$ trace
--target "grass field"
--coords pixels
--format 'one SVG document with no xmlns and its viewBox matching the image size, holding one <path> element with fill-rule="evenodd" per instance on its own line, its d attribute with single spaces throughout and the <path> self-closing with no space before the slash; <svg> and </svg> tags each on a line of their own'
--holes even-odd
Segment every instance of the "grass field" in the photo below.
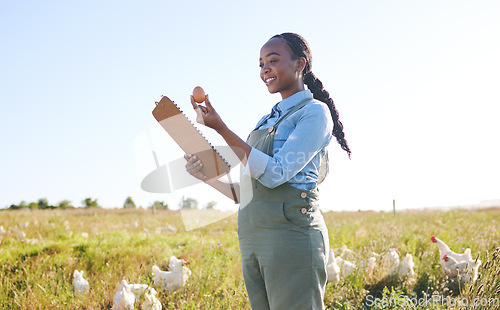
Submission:
<svg viewBox="0 0 500 310">
<path fill-rule="evenodd" d="M 76 209 L 70 210 L 25 211 L 0 211 L 0 223 L 7 232 L 0 234 L 0 309 L 110 309 L 120 281 L 123 277 L 130 283 L 152 284 L 151 267 L 156 264 L 163 270 L 167 269 L 170 255 L 186 259 L 192 274 L 186 286 L 178 291 L 167 293 L 157 289 L 163 309 L 250 309 L 241 271 L 235 215 L 213 224 L 189 231 L 184 230 L 182 219 L 178 211 L 157 211 L 155 215 L 142 209 L 135 210 Z M 438 211 L 433 210 L 400 212 L 396 214 L 380 212 L 328 212 L 324 214 L 329 230 L 330 246 L 335 249 L 345 245 L 356 253 L 352 260 L 363 261 L 371 252 L 384 253 L 391 248 L 398 248 L 402 258 L 407 253 L 413 254 L 415 275 L 414 279 L 402 280 L 386 277 L 387 270 L 378 267 L 370 276 L 360 270 L 343 279 L 336 285 L 328 283 L 325 299 L 327 309 L 401 309 L 416 305 L 413 309 L 458 309 L 467 303 L 466 309 L 499 309 L 500 282 L 500 208 L 489 209 Z M 478 255 L 482 262 L 477 282 L 460 287 L 452 280 L 444 277 L 440 267 L 438 248 L 429 241 L 432 235 L 436 235 L 458 253 L 470 247 L 474 258 Z M 74 269 L 84 270 L 84 276 L 90 283 L 90 290 L 84 297 L 76 297 L 73 292 L 72 280 Z M 480 305 L 471 306 L 474 301 Z M 429 301 L 433 295 L 434 302 Z"/>
</svg>

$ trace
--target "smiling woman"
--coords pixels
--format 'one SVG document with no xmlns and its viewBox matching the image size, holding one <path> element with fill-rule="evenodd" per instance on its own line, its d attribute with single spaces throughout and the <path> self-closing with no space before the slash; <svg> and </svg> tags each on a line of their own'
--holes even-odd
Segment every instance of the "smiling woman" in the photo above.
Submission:
<svg viewBox="0 0 500 310">
<path fill-rule="evenodd" d="M 261 53 L 260 64 L 261 71 L 260 74 L 261 78 L 265 83 L 270 93 L 280 93 L 283 99 L 287 98 L 299 91 L 304 91 L 304 82 L 298 78 L 299 74 L 302 74 L 305 64 L 305 59 L 303 58 L 292 59 L 292 55 L 288 46 L 278 39 L 272 39 L 262 47 Z"/>
<path fill-rule="evenodd" d="M 292 33 L 284 33 L 273 37 L 262 46 L 260 53 L 260 76 L 270 93 L 279 93 L 283 99 L 272 108 L 272 112 L 261 119 L 246 141 L 242 140 L 227 127 L 206 96 L 206 107 L 199 105 L 191 98 L 193 108 L 197 111 L 201 123 L 216 130 L 232 148 L 241 150 L 238 155 L 245 166 L 242 170 L 240 184 L 228 184 L 218 180 L 207 180 L 201 171 L 204 163 L 191 154 L 185 154 L 187 171 L 232 199 L 236 189 L 236 201 L 240 203 L 238 218 L 238 231 L 244 278 L 252 309 L 324 309 L 323 301 L 326 283 L 326 266 L 329 249 L 328 232 L 320 210 L 318 184 L 322 182 L 328 169 L 328 160 L 326 149 L 334 135 L 341 146 L 350 155 L 351 151 L 344 137 L 343 128 L 332 100 L 311 70 L 312 57 L 307 42 L 299 35 Z"/>
</svg>

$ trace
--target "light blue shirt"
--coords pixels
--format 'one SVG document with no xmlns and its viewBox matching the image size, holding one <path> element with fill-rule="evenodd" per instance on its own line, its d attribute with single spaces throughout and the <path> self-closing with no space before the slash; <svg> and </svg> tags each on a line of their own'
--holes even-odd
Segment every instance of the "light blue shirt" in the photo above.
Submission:
<svg viewBox="0 0 500 310">
<path fill-rule="evenodd" d="M 249 175 L 268 188 L 274 188 L 286 182 L 291 185 L 302 190 L 310 190 L 316 187 L 321 158 L 332 137 L 333 123 L 330 112 L 326 104 L 317 100 L 313 100 L 291 115 L 285 120 L 279 124 L 274 140 L 273 149 L 274 153 L 272 157 L 254 148 L 251 149 L 244 174 Z M 309 90 L 303 90 L 279 102 L 273 109 L 271 116 L 257 129 L 263 129 L 275 124 L 279 117 L 285 113 L 295 105 L 306 98 L 314 98 Z M 268 117 L 266 114 L 259 122 Z"/>
</svg>

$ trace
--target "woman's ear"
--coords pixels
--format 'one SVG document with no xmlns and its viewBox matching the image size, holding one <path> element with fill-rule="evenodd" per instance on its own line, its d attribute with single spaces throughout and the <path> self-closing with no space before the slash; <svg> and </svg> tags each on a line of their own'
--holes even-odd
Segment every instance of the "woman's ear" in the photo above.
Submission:
<svg viewBox="0 0 500 310">
<path fill-rule="evenodd" d="M 297 60 L 297 71 L 300 73 L 302 73 L 305 67 L 306 63 L 306 59 L 303 57 L 299 57 Z"/>
</svg>

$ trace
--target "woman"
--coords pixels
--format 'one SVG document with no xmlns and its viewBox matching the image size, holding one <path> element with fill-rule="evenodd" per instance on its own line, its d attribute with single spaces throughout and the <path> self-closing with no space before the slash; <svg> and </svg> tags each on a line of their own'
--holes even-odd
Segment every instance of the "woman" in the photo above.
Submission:
<svg viewBox="0 0 500 310">
<path fill-rule="evenodd" d="M 324 309 L 323 299 L 326 283 L 326 266 L 329 249 L 328 232 L 319 208 L 317 184 L 322 181 L 321 171 L 327 164 L 326 149 L 333 134 L 341 146 L 350 156 L 351 152 L 344 137 L 343 128 L 332 100 L 311 70 L 312 57 L 307 42 L 300 36 L 291 32 L 273 36 L 260 50 L 260 75 L 270 93 L 280 93 L 283 99 L 274 106 L 271 113 L 262 118 L 245 142 L 229 129 L 214 109 L 206 96 L 206 108 L 191 101 L 198 114 L 197 121 L 217 131 L 231 147 L 239 150 L 238 154 L 244 167 L 240 186 L 208 179 L 206 183 L 233 199 L 241 201 L 238 216 L 238 231 L 244 278 L 252 309 Z M 193 155 L 185 154 L 187 171 L 199 179 L 206 179 L 201 170 L 203 164 Z"/>
</svg>

